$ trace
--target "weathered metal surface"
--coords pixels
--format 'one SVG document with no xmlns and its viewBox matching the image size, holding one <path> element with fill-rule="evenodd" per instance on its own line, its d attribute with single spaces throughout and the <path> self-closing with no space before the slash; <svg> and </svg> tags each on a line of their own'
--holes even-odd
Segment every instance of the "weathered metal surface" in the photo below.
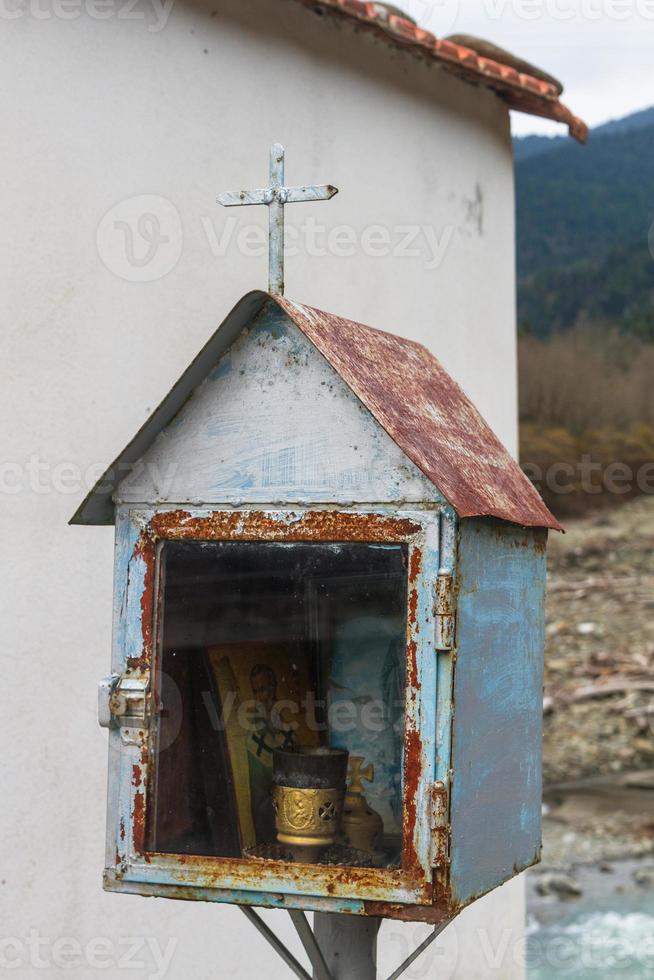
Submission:
<svg viewBox="0 0 654 980">
<path fill-rule="evenodd" d="M 351 541 L 396 543 L 409 541 L 423 530 L 418 516 L 393 515 L 376 512 L 363 513 L 355 512 L 308 510 L 292 510 L 277 512 L 249 511 L 213 511 L 202 513 L 192 511 L 162 510 L 152 515 L 148 524 L 147 536 L 167 540 L 230 540 L 253 541 Z M 417 578 L 417 570 L 413 580 Z"/>
<path fill-rule="evenodd" d="M 271 861 L 263 865 L 241 860 L 148 853 L 145 848 L 149 777 L 149 733 L 145 729 L 121 728 L 115 755 L 111 757 L 109 829 L 108 868 L 113 872 L 112 887 L 120 888 L 120 882 L 140 885 L 143 894 L 160 894 L 160 887 L 181 886 L 191 898 L 197 889 L 258 893 L 261 904 L 270 904 L 270 895 L 296 895 L 304 898 L 303 908 L 313 908 L 316 897 L 377 903 L 386 901 L 412 909 L 432 902 L 431 829 L 424 817 L 435 777 L 436 736 L 434 710 L 437 672 L 432 650 L 433 596 L 431 585 L 439 567 L 439 511 L 394 512 L 391 508 L 359 512 L 307 510 L 281 512 L 189 510 L 135 511 L 128 517 L 121 507 L 117 524 L 117 573 L 122 581 L 116 585 L 121 604 L 115 636 L 114 663 L 121 672 L 126 669 L 143 677 L 152 668 L 156 637 L 153 613 L 157 605 L 157 543 L 163 539 L 303 541 L 336 540 L 406 542 L 409 547 L 409 618 L 407 641 L 406 735 L 404 768 L 405 810 L 402 869 L 396 870 L 298 865 Z M 365 904 L 359 906 L 359 914 L 366 914 Z"/>
<path fill-rule="evenodd" d="M 366 902 L 362 900 L 268 892 L 250 891 L 243 889 L 228 889 L 146 883 L 126 880 L 120 871 L 109 868 L 104 871 L 103 884 L 106 891 L 150 897 L 154 896 L 180 900 L 199 901 L 287 910 L 294 908 L 317 912 L 327 912 L 348 915 L 372 915 L 376 917 L 433 924 L 451 921 L 457 913 L 450 912 L 445 902 L 439 901 L 433 906 L 416 906 L 385 902 Z"/>
<path fill-rule="evenodd" d="M 284 209 L 286 204 L 311 202 L 330 199 L 338 193 L 338 189 L 330 185 L 310 185 L 299 187 L 288 187 L 284 186 L 285 174 L 285 149 L 279 144 L 273 144 L 270 154 L 270 187 L 248 191 L 244 190 L 224 193 L 218 197 L 218 203 L 226 207 L 239 206 L 266 205 L 269 209 L 269 293 L 284 295 Z"/>
<path fill-rule="evenodd" d="M 278 302 L 321 352 L 402 450 L 439 489 L 461 517 L 492 516 L 520 525 L 561 528 L 533 486 L 461 389 L 429 351 L 421 345 L 397 336 L 279 298 Z"/>
<path fill-rule="evenodd" d="M 147 724 L 149 708 L 150 671 L 127 671 L 118 678 L 112 686 L 108 701 L 108 708 L 111 721 L 102 727 L 108 727 L 111 722 L 118 723 L 125 727 L 129 724 L 133 727 L 140 727 Z M 105 686 L 103 681 L 101 689 Z"/>
<path fill-rule="evenodd" d="M 453 682 L 456 654 L 453 649 L 436 654 L 437 680 L 437 693 L 435 713 L 435 736 L 436 746 L 435 785 L 432 789 L 431 812 L 433 819 L 432 862 L 434 869 L 434 902 L 449 901 L 449 850 L 451 835 L 449 812 L 451 793 L 451 758 L 453 711 Z M 441 510 L 439 534 L 439 567 L 438 576 L 448 576 L 453 582 L 453 600 L 456 597 L 457 545 L 457 518 L 450 506 Z M 454 626 L 456 622 L 456 609 L 453 613 Z"/>
<path fill-rule="evenodd" d="M 453 506 L 460 517 L 492 516 L 525 526 L 560 527 L 524 474 L 465 395 L 425 347 L 402 338 L 257 291 L 240 302 L 131 443 L 100 480 L 72 519 L 72 524 L 112 523 L 114 514 L 112 495 L 174 418 L 196 388 L 210 376 L 224 353 L 245 327 L 250 326 L 267 303 L 282 309 L 318 350 L 405 455 Z M 224 479 L 219 479 L 211 497 L 202 503 L 226 503 Z M 163 452 L 158 458 L 166 476 L 166 465 L 178 465 Z M 232 415 L 232 425 L 246 425 L 246 416 Z M 394 477 L 401 489 L 406 475 L 399 470 Z M 292 421 L 300 425 L 296 412 Z M 194 455 L 199 467 L 202 460 Z M 362 499 L 360 492 L 353 499 Z"/>
<path fill-rule="evenodd" d="M 468 521 L 460 526 L 458 581 L 459 589 L 452 776 L 451 824 L 452 828 L 451 878 L 452 902 L 460 906 L 487 892 L 538 860 L 541 840 L 541 746 L 546 532 L 523 530 L 489 521 Z"/>
<path fill-rule="evenodd" d="M 432 906 L 402 905 L 388 901 L 382 902 L 367 901 L 363 903 L 363 914 L 406 922 L 420 922 L 434 925 L 450 921 L 455 917 L 459 910 L 452 908 L 448 900 L 435 894 Z"/>
<path fill-rule="evenodd" d="M 452 574 L 439 573 L 435 586 L 435 649 L 439 651 L 450 651 L 454 648 L 456 615 L 455 606 L 454 581 Z"/>
<path fill-rule="evenodd" d="M 449 862 L 450 835 L 451 829 L 449 819 L 449 785 L 440 779 L 433 785 L 430 812 L 430 819 L 433 837 L 433 868 L 444 868 Z"/>
<path fill-rule="evenodd" d="M 437 651 L 449 652 L 454 648 L 455 640 L 456 618 L 455 564 L 456 554 L 456 532 L 457 522 L 456 515 L 449 506 L 441 511 L 440 544 L 440 565 L 435 585 L 435 647 Z"/>
<path fill-rule="evenodd" d="M 268 302 L 255 322 L 220 358 L 177 415 L 116 490 L 116 499 L 128 502 L 250 504 L 344 504 L 387 501 L 395 504 L 444 501 L 441 494 L 403 453 L 304 334 L 274 302 Z"/>
<path fill-rule="evenodd" d="M 498 93 L 510 108 L 544 117 L 566 124 L 572 136 L 580 142 L 587 142 L 589 128 L 560 101 L 560 86 L 555 80 L 551 80 L 539 70 L 534 75 L 515 66 L 514 55 L 503 62 L 499 54 L 494 57 L 485 56 L 469 47 L 451 40 L 439 39 L 409 18 L 384 11 L 383 5 L 362 0 L 298 0 L 306 7 L 354 22 L 359 27 L 386 39 L 393 46 L 408 50 L 415 55 L 440 64 L 444 69 L 467 81 L 482 85 Z"/>
</svg>

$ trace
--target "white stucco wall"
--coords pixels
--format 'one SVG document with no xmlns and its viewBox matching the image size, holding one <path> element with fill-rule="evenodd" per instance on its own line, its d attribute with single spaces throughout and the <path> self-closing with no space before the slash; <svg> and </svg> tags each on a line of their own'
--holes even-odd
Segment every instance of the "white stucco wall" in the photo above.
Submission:
<svg viewBox="0 0 654 980">
<path fill-rule="evenodd" d="M 72 0 L 53 8 L 34 3 L 2 9 L 0 195 L 4 229 L 1 264 L 3 325 L 0 389 L 2 411 L 1 548 L 3 796 L 0 812 L 0 967 L 19 977 L 119 977 L 127 970 L 133 936 L 131 977 L 285 977 L 287 973 L 237 909 L 105 895 L 100 886 L 104 839 L 105 735 L 95 725 L 95 685 L 109 665 L 112 573 L 112 529 L 67 528 L 66 522 L 100 469 L 116 455 L 241 294 L 266 282 L 266 257 L 246 257 L 233 244 L 222 258 L 214 252 L 229 223 L 266 225 L 263 212 L 224 212 L 213 203 L 219 190 L 263 184 L 269 144 L 277 139 L 287 144 L 287 182 L 331 181 L 342 189 L 333 202 L 289 209 L 289 225 L 313 219 L 331 229 L 349 226 L 324 254 L 288 257 L 287 295 L 423 341 L 435 351 L 512 450 L 516 446 L 512 175 L 507 115 L 496 98 L 283 0 L 175 3 L 165 24 L 150 2 L 96 6 Z M 408 976 L 517 979 L 524 894 L 519 880 L 465 913 Z M 158 215 L 168 240 L 146 264 L 148 242 L 134 235 L 135 265 L 126 260 L 124 220 L 133 227 L 143 211 Z M 426 929 L 390 923 L 383 926 L 380 959 L 386 976 Z M 374 236 L 361 248 L 361 235 L 380 224 L 396 245 L 410 233 L 418 255 L 395 254 Z M 269 919 L 298 951 L 283 913 L 269 913 Z M 433 262 L 428 240 L 448 245 Z M 355 240 L 353 255 L 333 254 L 336 247 Z M 173 956 L 165 972 L 152 950 Z"/>
</svg>

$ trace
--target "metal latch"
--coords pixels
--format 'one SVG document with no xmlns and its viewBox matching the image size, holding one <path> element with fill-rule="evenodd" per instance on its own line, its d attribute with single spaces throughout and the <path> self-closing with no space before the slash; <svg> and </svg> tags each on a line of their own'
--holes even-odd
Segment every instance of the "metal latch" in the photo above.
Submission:
<svg viewBox="0 0 654 980">
<path fill-rule="evenodd" d="M 449 796 L 448 787 L 444 781 L 438 781 L 433 784 L 431 794 L 431 820 L 432 842 L 432 867 L 441 868 L 449 863 L 450 835 L 449 810 Z"/>
<path fill-rule="evenodd" d="M 137 672 L 127 672 L 121 675 L 113 674 L 101 681 L 98 688 L 98 721 L 100 726 L 107 728 L 117 725 L 125 727 L 141 727 L 147 722 L 149 711 L 150 672 L 145 670 Z"/>
<path fill-rule="evenodd" d="M 454 648 L 456 619 L 455 608 L 454 582 L 452 573 L 439 573 L 436 581 L 434 614 L 435 618 L 435 649 L 442 651 L 450 651 Z"/>
</svg>

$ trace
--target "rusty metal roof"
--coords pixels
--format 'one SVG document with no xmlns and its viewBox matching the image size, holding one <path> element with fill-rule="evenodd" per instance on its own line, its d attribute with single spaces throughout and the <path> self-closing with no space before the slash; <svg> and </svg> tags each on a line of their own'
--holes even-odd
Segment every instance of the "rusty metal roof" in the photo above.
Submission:
<svg viewBox="0 0 654 980">
<path fill-rule="evenodd" d="M 490 516 L 520 525 L 561 529 L 531 483 L 459 386 L 425 347 L 409 340 L 327 313 L 294 303 L 282 297 L 274 297 L 276 301 L 317 348 L 406 455 L 436 486 L 461 517 Z"/>
<path fill-rule="evenodd" d="M 71 520 L 72 524 L 111 524 L 114 518 L 113 491 L 158 435 L 176 415 L 195 388 L 206 378 L 221 356 L 270 300 L 278 305 L 315 346 L 410 460 L 431 480 L 462 518 L 484 516 L 496 518 L 520 525 L 560 529 L 560 525 L 546 507 L 538 493 L 465 394 L 430 352 L 418 343 L 257 290 L 244 296 L 132 441 L 96 485 Z"/>
<path fill-rule="evenodd" d="M 446 70 L 470 82 L 482 85 L 496 92 L 506 103 L 510 109 L 560 122 L 567 125 L 572 136 L 580 142 L 587 142 L 589 128 L 560 101 L 561 87 L 555 80 L 510 54 L 483 42 L 473 48 L 454 39 L 441 39 L 421 28 L 408 16 L 400 16 L 386 8 L 384 4 L 359 0 L 295 0 L 316 12 L 349 20 L 359 27 L 384 38 L 395 47 L 404 48 L 419 56 L 439 63 Z M 484 54 L 484 50 L 492 51 L 493 57 Z"/>
</svg>

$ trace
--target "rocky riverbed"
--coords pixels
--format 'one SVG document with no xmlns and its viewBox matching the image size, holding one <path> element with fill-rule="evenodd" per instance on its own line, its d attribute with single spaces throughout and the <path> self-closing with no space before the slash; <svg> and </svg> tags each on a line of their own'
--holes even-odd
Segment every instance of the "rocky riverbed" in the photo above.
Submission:
<svg viewBox="0 0 654 980">
<path fill-rule="evenodd" d="M 644 498 L 586 520 L 569 522 L 566 535 L 551 535 L 544 710 L 544 794 L 543 863 L 528 874 L 528 889 L 531 932 L 537 939 L 588 934 L 584 924 L 607 915 L 607 927 L 621 935 L 620 929 L 654 932 L 654 498 Z M 541 962 L 530 971 L 530 977 L 605 976 L 608 972 L 559 973 Z M 629 976 L 648 976 L 634 960 Z"/>
<path fill-rule="evenodd" d="M 545 786 L 654 768 L 654 498 L 643 498 L 585 521 L 569 523 L 566 535 L 554 534 L 550 537 L 545 690 L 544 773 Z"/>
</svg>

